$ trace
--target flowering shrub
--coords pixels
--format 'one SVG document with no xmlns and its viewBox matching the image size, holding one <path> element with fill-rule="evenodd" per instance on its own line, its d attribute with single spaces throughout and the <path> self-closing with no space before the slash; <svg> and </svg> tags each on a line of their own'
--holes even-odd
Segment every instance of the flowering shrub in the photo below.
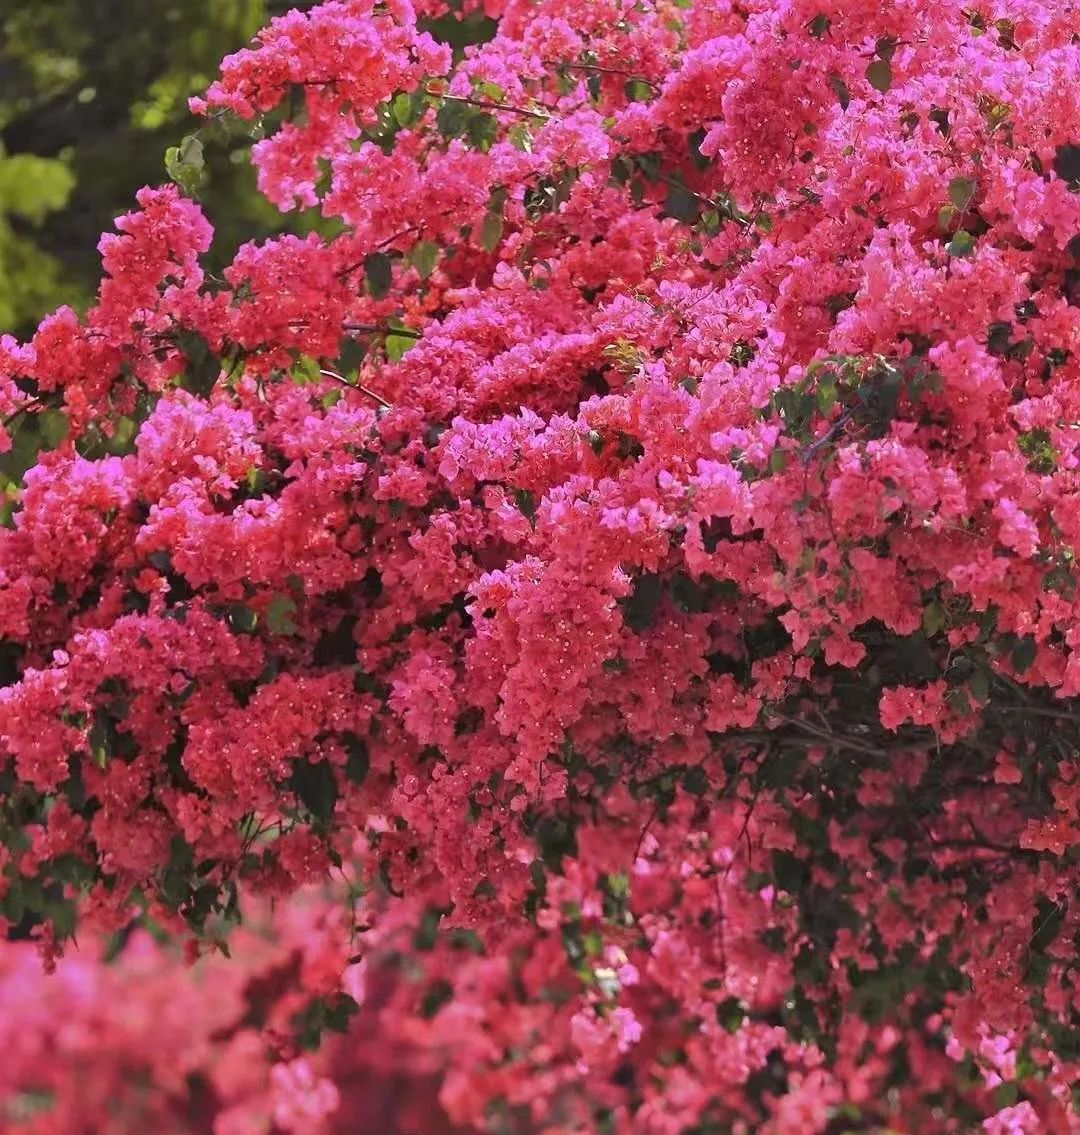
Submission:
<svg viewBox="0 0 1080 1135">
<path fill-rule="evenodd" d="M 0 537 L 2 915 L 59 973 L 31 972 L 25 941 L 4 947 L 0 979 L 26 1009 L 7 1015 L 6 1131 L 212 1130 L 216 1134 L 373 1130 L 680 1135 L 1080 1130 L 1080 710 L 1080 367 L 1080 103 L 1080 11 L 1068 0 L 970 8 L 928 3 L 497 0 L 459 5 L 333 0 L 275 20 L 194 105 L 207 124 L 168 155 L 174 186 L 146 190 L 101 246 L 105 280 L 85 320 L 62 308 L 26 343 L 0 342 L 3 439 L 28 466 Z M 311 233 L 243 246 L 220 277 L 202 267 L 214 235 L 195 198 L 216 130 L 247 131 L 265 197 L 310 219 Z M 187 971 L 153 935 L 211 954 Z"/>
</svg>

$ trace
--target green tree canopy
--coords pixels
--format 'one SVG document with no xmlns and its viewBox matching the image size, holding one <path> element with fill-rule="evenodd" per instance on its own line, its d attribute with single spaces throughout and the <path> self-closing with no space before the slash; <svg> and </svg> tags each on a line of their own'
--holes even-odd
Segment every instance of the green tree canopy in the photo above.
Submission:
<svg viewBox="0 0 1080 1135">
<path fill-rule="evenodd" d="M 79 307 L 88 299 L 100 273 L 95 244 L 115 216 L 127 209 L 138 186 L 163 180 L 162 154 L 190 122 L 186 99 L 208 84 L 222 55 L 241 47 L 273 12 L 263 0 L 170 0 L 149 4 L 131 0 L 36 0 L 31 4 L 12 5 L 0 21 L 0 270 L 0 330 L 27 334 L 43 313 L 64 302 Z M 254 180 L 244 154 L 234 151 L 209 188 L 222 237 L 235 242 L 274 220 L 254 193 Z"/>
</svg>

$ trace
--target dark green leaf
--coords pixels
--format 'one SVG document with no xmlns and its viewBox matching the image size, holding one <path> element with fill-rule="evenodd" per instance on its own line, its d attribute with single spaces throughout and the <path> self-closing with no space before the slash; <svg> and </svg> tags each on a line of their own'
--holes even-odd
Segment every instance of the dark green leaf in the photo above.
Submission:
<svg viewBox="0 0 1080 1135">
<path fill-rule="evenodd" d="M 391 286 L 393 278 L 392 263 L 391 259 L 387 254 L 380 252 L 371 252 L 364 258 L 364 271 L 368 289 L 373 298 L 380 299 L 387 294 Z"/>
<path fill-rule="evenodd" d="M 882 93 L 887 92 L 892 86 L 893 76 L 891 64 L 887 59 L 879 58 L 870 63 L 866 72 L 866 78 L 872 87 Z"/>
<path fill-rule="evenodd" d="M 221 362 L 212 351 L 206 339 L 196 331 L 185 329 L 176 334 L 175 342 L 186 358 L 187 362 L 183 384 L 184 388 L 196 394 L 205 396 L 212 390 L 221 372 Z"/>
<path fill-rule="evenodd" d="M 1076 187 L 1080 187 L 1080 144 L 1068 143 L 1058 147 L 1055 153 L 1053 168 L 1058 177 Z"/>
<path fill-rule="evenodd" d="M 1037 644 L 1033 635 L 1026 635 L 1020 639 L 1010 655 L 1013 666 L 1018 674 L 1024 674 L 1035 661 L 1037 653 Z"/>
<path fill-rule="evenodd" d="M 931 602 L 924 611 L 922 622 L 923 630 L 927 636 L 931 636 L 939 632 L 946 625 L 947 615 L 944 607 L 939 602 Z"/>
<path fill-rule="evenodd" d="M 851 98 L 850 92 L 846 84 L 842 78 L 838 76 L 833 76 L 830 81 L 830 85 L 832 89 L 837 96 L 842 110 L 846 110 L 850 104 Z"/>
<path fill-rule="evenodd" d="M 465 133 L 468 141 L 473 148 L 485 153 L 490 149 L 498 134 L 498 121 L 492 114 L 484 112 L 475 112 L 469 118 Z"/>
<path fill-rule="evenodd" d="M 1035 916 L 1032 921 L 1032 932 L 1029 944 L 1029 948 L 1033 954 L 1041 953 L 1054 943 L 1063 925 L 1068 906 L 1067 901 L 1055 902 L 1040 894 L 1037 899 Z"/>
<path fill-rule="evenodd" d="M 632 630 L 639 633 L 651 627 L 655 621 L 663 593 L 663 579 L 657 574 L 647 574 L 641 576 L 635 581 L 633 594 L 622 602 L 623 615 L 626 625 Z"/>
<path fill-rule="evenodd" d="M 693 224 L 697 222 L 700 210 L 700 202 L 697 195 L 678 183 L 669 184 L 665 209 L 668 215 L 687 224 Z"/>
<path fill-rule="evenodd" d="M 325 760 L 314 763 L 304 760 L 298 760 L 295 764 L 288 785 L 315 819 L 324 822 L 329 820 L 333 813 L 338 797 L 338 787 L 332 766 Z"/>
<path fill-rule="evenodd" d="M 436 118 L 436 124 L 440 134 L 448 140 L 458 137 L 465 132 L 470 112 L 468 106 L 456 100 L 446 99 L 439 108 Z"/>
<path fill-rule="evenodd" d="M 258 623 L 258 616 L 254 611 L 242 604 L 234 604 L 229 608 L 227 616 L 229 624 L 233 631 L 240 634 L 250 634 L 254 632 Z"/>
<path fill-rule="evenodd" d="M 352 784 L 359 786 L 363 784 L 370 769 L 370 759 L 368 747 L 364 739 L 355 733 L 349 732 L 342 735 L 342 740 L 348 755 L 345 767 L 346 776 Z"/>
<path fill-rule="evenodd" d="M 420 1016 L 426 1019 L 433 1018 L 443 1006 L 449 1002 L 453 995 L 453 988 L 448 981 L 440 979 L 433 982 L 423 997 L 420 1008 Z"/>
</svg>

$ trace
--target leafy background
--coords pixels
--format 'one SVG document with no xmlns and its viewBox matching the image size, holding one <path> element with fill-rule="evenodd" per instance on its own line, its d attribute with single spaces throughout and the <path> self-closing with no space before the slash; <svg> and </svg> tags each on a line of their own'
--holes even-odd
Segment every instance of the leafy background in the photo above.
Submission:
<svg viewBox="0 0 1080 1135">
<path fill-rule="evenodd" d="M 9 5 L 0 17 L 0 330 L 26 339 L 44 314 L 67 302 L 80 311 L 88 305 L 101 275 L 96 243 L 118 215 L 132 209 L 137 188 L 167 180 L 164 156 L 197 126 L 186 105 L 189 96 L 203 91 L 217 74 L 221 58 L 244 45 L 273 16 L 314 7 L 315 0 L 43 0 Z M 317 225 L 315 211 L 284 217 L 258 194 L 249 156 L 253 133 L 237 129 L 206 138 L 207 176 L 201 178 L 197 194 L 214 223 L 217 237 L 208 265 L 211 270 L 231 261 L 232 251 L 245 240 L 284 230 L 304 232 Z M 443 19 L 427 23 L 437 37 L 459 48 L 490 35 L 490 21 L 458 17 L 452 0 Z"/>
<path fill-rule="evenodd" d="M 221 58 L 244 44 L 270 16 L 304 4 L 268 3 L 263 0 L 38 0 L 8 6 L 0 21 L 0 331 L 27 337 L 42 315 L 64 302 L 82 310 L 94 293 L 100 272 L 96 246 L 100 233 L 110 228 L 114 217 L 130 209 L 139 186 L 164 181 L 163 153 L 192 128 L 186 100 L 212 81 Z M 246 152 L 251 139 L 238 139 L 216 160 L 212 178 L 200 193 L 214 219 L 222 249 L 281 226 L 282 218 L 258 196 Z"/>
</svg>

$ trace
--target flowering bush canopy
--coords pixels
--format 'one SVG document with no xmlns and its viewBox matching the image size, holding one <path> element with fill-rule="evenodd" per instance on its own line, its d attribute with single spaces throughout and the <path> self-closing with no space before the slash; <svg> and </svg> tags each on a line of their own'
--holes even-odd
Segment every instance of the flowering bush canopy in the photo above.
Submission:
<svg viewBox="0 0 1080 1135">
<path fill-rule="evenodd" d="M 484 0 L 335 0 L 275 19 L 192 106 L 206 123 L 167 155 L 174 185 L 147 189 L 101 244 L 104 282 L 85 320 L 61 308 L 25 343 L 0 340 L 2 440 L 25 470 L 0 532 L 0 912 L 14 940 L 2 950 L 5 1132 L 257 1132 L 472 1131 L 504 1135 L 1080 1132 L 1080 571 L 1080 10 L 1072 0 L 985 0 L 970 8 L 918 0 Z M 214 235 L 196 200 L 218 132 L 247 130 L 265 198 L 311 219 L 311 233 L 241 246 L 220 279 L 200 266 Z"/>
</svg>

